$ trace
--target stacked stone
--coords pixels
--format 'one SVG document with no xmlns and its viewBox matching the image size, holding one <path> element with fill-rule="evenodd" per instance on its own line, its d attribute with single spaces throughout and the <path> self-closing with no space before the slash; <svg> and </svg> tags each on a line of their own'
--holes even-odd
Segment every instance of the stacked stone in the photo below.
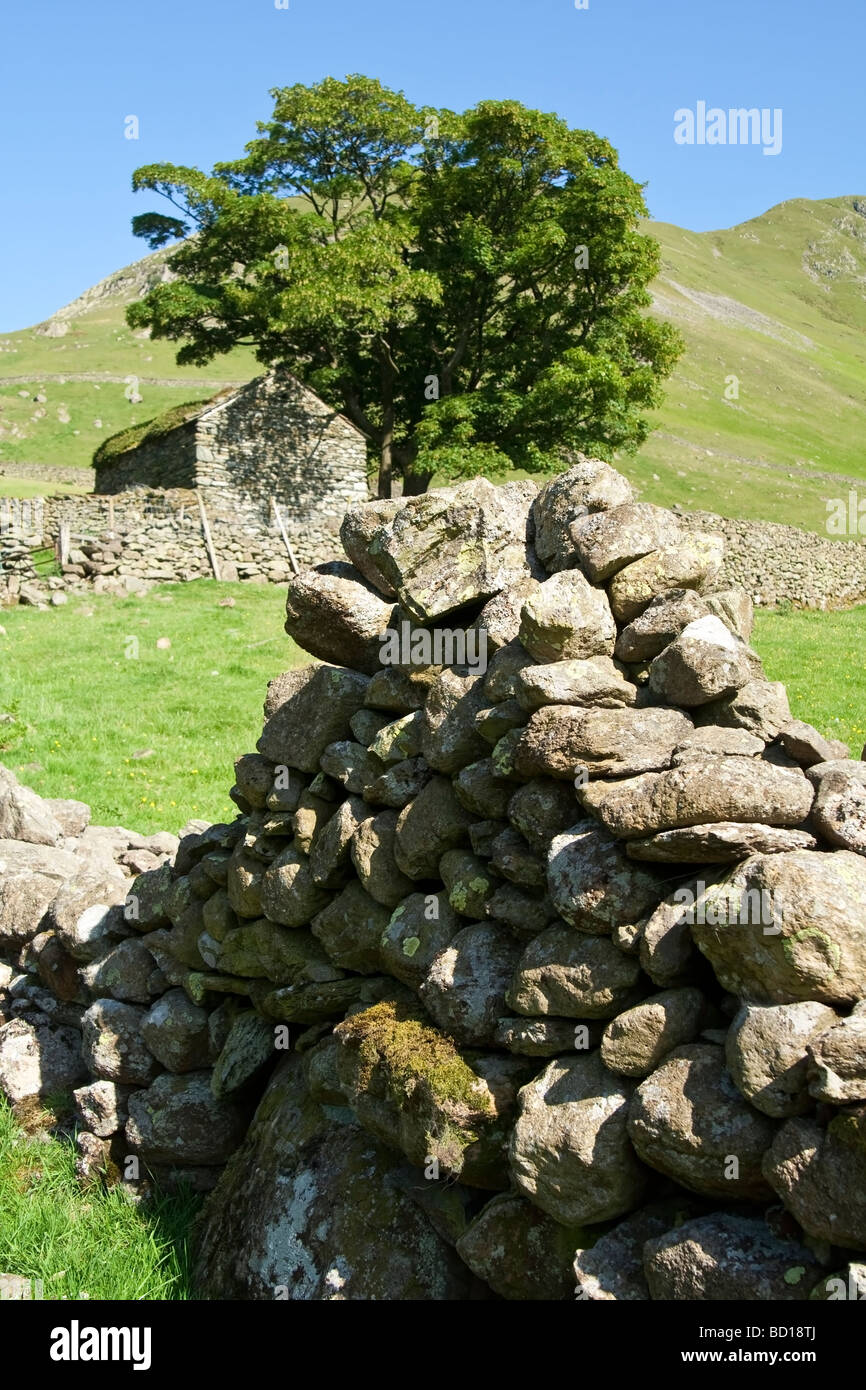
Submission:
<svg viewBox="0 0 866 1390">
<path fill-rule="evenodd" d="M 215 1172 L 259 1108 L 208 1203 L 198 1245 L 201 1290 L 218 1298 L 527 1299 L 801 1299 L 859 1287 L 866 1241 L 866 766 L 791 716 L 782 685 L 768 681 L 749 642 L 752 606 L 744 592 L 718 589 L 721 541 L 685 533 L 672 513 L 634 502 L 628 482 L 602 462 L 583 458 L 540 491 L 526 481 L 495 487 L 482 479 L 401 503 L 371 503 L 349 510 L 341 531 L 346 556 L 289 582 L 286 629 L 317 662 L 271 682 L 259 748 L 236 763 L 237 821 L 184 836 L 174 860 L 145 870 L 128 888 L 110 948 L 146 947 L 162 994 L 137 1025 L 155 1070 L 113 1143 L 144 1161 Z M 202 1011 L 213 1049 L 186 1068 L 165 1043 L 188 1007 Z M 433 664 L 445 630 L 463 637 L 462 664 Z M 103 1009 L 109 990 L 93 1003 L 96 1038 L 120 1036 Z M 90 931 L 92 895 L 75 897 L 75 934 Z"/>
<path fill-rule="evenodd" d="M 744 592 L 715 589 L 723 548 L 717 537 L 686 535 L 672 513 L 634 502 L 628 482 L 602 462 L 584 459 L 545 487 L 477 481 L 402 503 L 369 503 L 348 513 L 341 533 L 349 562 L 318 567 L 289 583 L 287 631 L 322 664 L 288 672 L 270 684 L 259 751 L 239 760 L 234 796 L 248 820 L 229 867 L 220 928 L 198 941 L 209 968 L 245 979 L 257 1012 L 304 1031 L 297 1055 L 278 1069 L 249 1137 L 211 1200 L 201 1263 L 218 1296 L 268 1297 L 282 1285 L 295 1297 L 472 1297 L 482 1287 L 506 1298 L 573 1297 L 589 1298 L 801 1298 L 866 1248 L 866 1071 L 858 1001 L 866 994 L 866 771 L 790 713 L 783 686 L 768 680 L 748 643 L 752 606 Z M 413 665 L 410 652 L 441 627 L 487 636 L 488 669 Z M 421 1260 L 406 1196 L 431 1222 Z M 387 631 L 404 634 L 401 649 L 382 642 Z M 255 1172 L 258 1200 L 244 1200 Z M 221 1243 L 232 1219 L 232 1254 Z"/>
<path fill-rule="evenodd" d="M 174 984 L 177 956 L 161 956 L 158 933 L 136 923 L 138 900 L 130 891 L 141 873 L 151 889 L 164 882 L 169 912 L 183 924 L 182 904 L 210 865 L 200 863 L 225 837 L 196 823 L 182 839 L 163 832 L 147 837 L 120 828 L 91 826 L 89 807 L 74 800 L 45 800 L 20 784 L 12 772 L 0 766 L 0 1091 L 30 1128 L 39 1124 L 44 1104 L 60 1105 L 65 1095 L 74 1114 L 80 1178 L 128 1182 L 134 1191 L 146 1191 L 149 1175 L 169 1186 L 178 1175 L 202 1191 L 214 1186 L 226 1159 L 243 1137 L 251 1112 L 250 1104 L 220 1086 L 237 1037 L 231 1038 L 237 1002 L 210 995 L 206 1009 Z M 198 873 L 186 854 L 196 848 Z M 152 918 L 156 911 L 151 895 L 146 908 Z"/>
</svg>

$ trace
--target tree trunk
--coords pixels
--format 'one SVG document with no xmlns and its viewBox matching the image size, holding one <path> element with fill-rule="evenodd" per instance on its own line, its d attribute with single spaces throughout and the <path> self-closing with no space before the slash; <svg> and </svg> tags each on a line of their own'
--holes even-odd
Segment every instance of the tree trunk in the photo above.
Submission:
<svg viewBox="0 0 866 1390">
<path fill-rule="evenodd" d="M 406 471 L 403 477 L 403 496 L 410 496 L 419 495 L 426 492 L 433 477 L 432 471 Z"/>
<path fill-rule="evenodd" d="M 390 366 L 383 364 L 382 373 L 382 387 L 383 421 L 378 480 L 378 499 L 390 499 L 392 495 L 393 467 L 394 406 L 393 394 L 394 374 Z"/>
</svg>

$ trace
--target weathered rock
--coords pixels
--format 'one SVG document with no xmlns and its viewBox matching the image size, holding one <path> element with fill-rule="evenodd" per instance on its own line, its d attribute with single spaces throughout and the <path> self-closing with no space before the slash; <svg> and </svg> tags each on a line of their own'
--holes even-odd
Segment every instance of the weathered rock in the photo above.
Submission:
<svg viewBox="0 0 866 1390">
<path fill-rule="evenodd" d="M 822 1268 L 812 1252 L 799 1242 L 775 1234 L 763 1219 L 719 1212 L 692 1220 L 672 1231 L 648 1241 L 644 1248 L 644 1265 L 651 1298 L 665 1300 L 760 1300 L 789 1301 L 806 1299 Z"/>
<path fill-rule="evenodd" d="M 767 854 L 817 848 L 817 840 L 808 832 L 752 823 L 727 821 L 664 831 L 645 839 L 628 841 L 627 850 L 629 858 L 642 861 L 661 862 L 718 864 L 735 863 L 754 854 Z"/>
<path fill-rule="evenodd" d="M 421 709 L 424 702 L 425 688 L 412 678 L 408 672 L 390 666 L 374 674 L 367 687 L 364 700 L 364 706 L 378 710 L 383 710 L 402 715 Z"/>
<path fill-rule="evenodd" d="M 0 840 L 0 940 L 16 948 L 36 934 L 47 909 L 67 878 L 79 873 L 79 864 L 74 855 L 66 851 L 9 840 Z"/>
<path fill-rule="evenodd" d="M 220 943 L 215 959 L 206 963 L 225 974 L 247 978 L 267 979 L 276 984 L 295 984 L 338 979 L 343 974 L 332 965 L 323 948 L 306 927 L 288 929 L 263 918 L 243 925 L 228 933 Z"/>
<path fill-rule="evenodd" d="M 866 1243 L 866 1107 L 859 1105 L 836 1115 L 824 1130 L 811 1118 L 788 1119 L 778 1131 L 765 1156 L 764 1169 L 766 1179 L 807 1234 L 843 1247 L 862 1249 Z"/>
<path fill-rule="evenodd" d="M 382 936 L 380 946 L 382 967 L 397 979 L 416 990 L 422 985 L 435 959 L 465 924 L 453 909 L 445 892 L 432 894 L 413 893 L 404 899 L 394 911 Z"/>
<path fill-rule="evenodd" d="M 523 708 L 531 712 L 548 705 L 595 706 L 605 708 L 615 708 L 634 705 L 637 699 L 637 688 L 622 676 L 612 660 L 605 656 L 596 656 L 585 660 L 564 660 L 545 665 L 528 664 L 516 673 L 512 680 L 514 695 Z"/>
<path fill-rule="evenodd" d="M 786 690 L 782 682 L 772 682 L 753 678 L 731 695 L 703 707 L 697 716 L 698 722 L 724 727 L 744 729 L 770 744 L 790 722 L 791 717 Z"/>
<path fill-rule="evenodd" d="M 241 839 L 233 850 L 228 865 L 226 888 L 230 906 L 239 917 L 254 919 L 260 917 L 263 911 L 262 893 L 265 864 L 247 852 Z"/>
<path fill-rule="evenodd" d="M 711 964 L 723 987 L 745 1000 L 760 1003 L 790 1003 L 809 999 L 827 1004 L 851 1004 L 866 994 L 866 867 L 860 857 L 846 852 L 796 851 L 782 854 L 757 855 L 745 861 L 697 900 L 692 936 Z"/>
<path fill-rule="evenodd" d="M 14 1018 L 0 1025 L 0 1094 L 13 1103 L 31 1097 L 67 1091 L 86 1078 L 87 1068 L 82 1057 L 81 1040 L 77 1030 L 67 1027 L 57 1028 L 36 1024 L 22 1018 Z"/>
<path fill-rule="evenodd" d="M 547 854 L 552 838 L 573 825 L 580 811 L 573 788 L 563 782 L 550 778 L 534 778 L 511 793 L 507 808 L 508 818 L 512 825 L 526 840 L 535 852 Z"/>
<path fill-rule="evenodd" d="M 493 867 L 506 878 L 515 884 L 533 889 L 540 889 L 544 887 L 546 880 L 544 859 L 536 853 L 513 827 L 509 826 L 496 837 L 491 846 L 491 859 Z"/>
<path fill-rule="evenodd" d="M 728 1069 L 739 1090 L 755 1108 L 774 1118 L 783 1118 L 803 1114 L 811 1108 L 812 1102 L 808 1090 L 808 1043 L 839 1021 L 836 1013 L 825 1005 L 812 1001 L 764 1007 L 747 1004 L 740 1009 L 732 1022 L 726 1041 L 726 1057 Z"/>
<path fill-rule="evenodd" d="M 146 1010 L 141 1007 L 111 999 L 101 999 L 91 1005 L 82 1017 L 81 1049 L 87 1067 L 94 1076 L 117 1082 L 136 1085 L 147 1085 L 159 1070 L 159 1065 L 143 1041 L 141 1029 Z"/>
<path fill-rule="evenodd" d="M 421 722 L 421 750 L 429 765 L 437 772 L 453 773 L 484 756 L 487 751 L 486 743 L 476 728 L 476 717 L 486 702 L 483 690 L 484 675 L 476 673 L 462 673 L 446 667 L 430 686 Z"/>
<path fill-rule="evenodd" d="M 678 1198 L 650 1204 L 626 1217 L 612 1229 L 602 1234 L 592 1247 L 577 1249 L 574 1261 L 577 1299 L 581 1301 L 637 1301 L 650 1299 L 643 1263 L 643 1250 L 647 1241 L 677 1227 L 697 1204 L 683 1194 Z"/>
<path fill-rule="evenodd" d="M 702 590 L 715 578 L 721 566 L 725 545 L 719 536 L 702 536 L 691 536 L 671 546 L 661 547 L 619 570 L 610 582 L 608 591 L 611 609 L 618 623 L 630 624 L 641 614 L 654 597 L 675 588 Z"/>
<path fill-rule="evenodd" d="M 475 816 L 491 820 L 504 818 L 514 789 L 512 784 L 497 776 L 492 759 L 484 758 L 463 768 L 454 779 L 454 790 L 460 804 Z"/>
<path fill-rule="evenodd" d="M 693 987 L 662 992 L 623 1012 L 607 1024 L 601 1043 L 601 1059 L 611 1071 L 630 1077 L 644 1077 L 650 1074 L 673 1048 L 692 1042 L 699 1034 L 706 1011 L 706 1002 L 700 991 Z"/>
<path fill-rule="evenodd" d="M 780 731 L 779 740 L 786 751 L 802 766 L 809 767 L 822 762 L 849 758 L 848 746 L 836 740 L 831 741 L 826 739 L 812 726 L 802 721 L 792 719 L 788 725 Z"/>
<path fill-rule="evenodd" d="M 259 754 L 244 754 L 235 761 L 235 786 L 232 793 L 237 793 L 251 809 L 264 809 L 274 782 L 274 766 Z"/>
<path fill-rule="evenodd" d="M 666 771 L 648 773 L 614 783 L 592 782 L 577 791 L 582 804 L 614 834 L 627 839 L 643 838 L 662 831 L 720 821 L 757 822 L 773 826 L 799 826 L 808 814 L 814 797 L 810 784 L 799 769 L 784 769 L 752 758 L 722 757 L 690 762 Z"/>
<path fill-rule="evenodd" d="M 394 847 L 395 859 L 399 869 L 413 880 L 436 878 L 439 860 L 445 851 L 465 843 L 472 817 L 458 802 L 451 782 L 443 776 L 433 776 L 415 798 L 404 807 L 398 818 Z"/>
<path fill-rule="evenodd" d="M 329 775 L 352 795 L 364 795 L 385 771 L 384 765 L 371 751 L 350 739 L 330 743 L 323 752 L 320 761 L 321 770 Z"/>
<path fill-rule="evenodd" d="M 459 1300 L 470 1296 L 471 1277 L 462 1262 L 431 1226 L 421 1209 L 391 1178 L 398 1166 L 393 1157 L 345 1114 L 324 1113 L 307 1095 L 302 1059 L 289 1056 L 275 1072 L 244 1143 L 231 1162 L 209 1202 L 198 1245 L 198 1276 L 205 1294 L 212 1298 L 270 1301 L 277 1297 L 300 1301 L 374 1301 Z M 229 1225 L 234 1233 L 230 1243 L 224 1237 Z"/>
<path fill-rule="evenodd" d="M 537 591 L 540 582 L 546 578 L 545 572 L 530 550 L 527 557 L 531 570 L 486 602 L 472 628 L 484 634 L 485 651 L 492 654 L 516 641 L 519 632 L 522 606 L 525 600 Z"/>
<path fill-rule="evenodd" d="M 394 909 L 412 890 L 414 883 L 397 867 L 394 852 L 398 814 L 393 810 L 386 810 L 375 816 L 368 815 L 357 827 L 351 840 L 351 859 L 361 883 L 368 894 L 383 906 Z"/>
<path fill-rule="evenodd" d="M 495 487 L 482 477 L 452 488 L 435 490 L 407 501 L 390 524 L 377 530 L 367 552 L 396 592 L 404 609 L 422 624 L 479 600 L 491 597 L 529 572 L 527 545 L 531 539 L 530 510 L 536 485 L 526 482 Z"/>
<path fill-rule="evenodd" d="M 379 777 L 365 789 L 364 798 L 371 805 L 401 809 L 416 797 L 433 775 L 424 758 L 418 757 L 404 760 L 391 766 Z"/>
<path fill-rule="evenodd" d="M 371 541 L 379 528 L 389 526 L 404 504 L 402 499 L 378 499 L 349 507 L 345 513 L 340 528 L 340 538 L 345 552 L 352 564 L 365 580 L 387 598 L 396 598 L 396 592 L 384 575 L 370 552 Z"/>
<path fill-rule="evenodd" d="M 571 1019 L 547 1018 L 516 1018 L 501 1018 L 498 1023 L 494 1039 L 495 1045 L 505 1049 L 514 1054 L 535 1057 L 550 1057 L 594 1047 L 600 1042 L 602 1027 L 600 1023 L 576 1026 Z"/>
<path fill-rule="evenodd" d="M 675 749 L 671 762 L 672 767 L 688 761 L 699 760 L 708 756 L 730 756 L 757 757 L 763 753 L 766 745 L 763 740 L 743 729 L 729 728 L 709 725 L 692 730 Z"/>
<path fill-rule="evenodd" d="M 505 996 L 520 955 L 520 949 L 506 930 L 491 922 L 469 925 L 458 932 L 434 960 L 419 991 L 424 1004 L 437 1026 L 461 1045 L 483 1046 L 492 1044 L 499 1018 L 506 1013 Z"/>
<path fill-rule="evenodd" d="M 717 616 L 709 615 L 692 622 L 654 659 L 650 670 L 649 687 L 656 697 L 670 704 L 687 708 L 705 705 L 734 692 L 760 673 L 760 664 L 756 655 L 735 637 Z"/>
<path fill-rule="evenodd" d="M 550 573 L 576 566 L 577 555 L 571 528 L 574 523 L 586 515 L 629 503 L 633 496 L 632 489 L 626 478 L 602 461 L 579 454 L 576 463 L 565 472 L 555 477 L 543 487 L 534 500 L 532 512 L 535 526 L 535 549 L 540 559 Z"/>
<path fill-rule="evenodd" d="M 744 642 L 748 642 L 751 636 L 754 619 L 754 605 L 750 596 L 742 586 L 734 586 L 728 589 L 704 594 L 704 601 L 711 612 L 720 618 L 730 630 Z"/>
<path fill-rule="evenodd" d="M 292 817 L 294 832 L 293 846 L 301 855 L 309 855 L 313 843 L 316 837 L 336 810 L 335 803 L 306 790 L 301 793 L 298 806 Z"/>
<path fill-rule="evenodd" d="M 581 769 L 591 778 L 609 775 L 623 777 L 668 767 L 674 747 L 690 732 L 692 725 L 686 714 L 672 709 L 587 709 L 569 706 L 549 706 L 535 712 L 517 744 L 514 760 L 515 771 L 523 778 L 545 775 L 572 780 Z"/>
<path fill-rule="evenodd" d="M 516 1105 L 518 1087 L 526 1077 L 527 1064 L 515 1058 L 462 1056 L 452 1041 L 427 1025 L 418 1008 L 385 1003 L 349 1017 L 334 1030 L 339 1043 L 338 1076 L 361 1123 L 379 1140 L 404 1153 L 411 1163 L 473 1186 L 498 1190 L 508 1186 L 503 1140 Z"/>
<path fill-rule="evenodd" d="M 662 547 L 676 545 L 682 540 L 680 526 L 674 514 L 668 510 L 646 503 L 628 503 L 576 520 L 570 526 L 580 568 L 593 584 L 603 584 L 625 566 Z"/>
<path fill-rule="evenodd" d="M 126 1139 L 147 1163 L 169 1163 L 185 1166 L 223 1164 L 244 1137 L 248 1116 L 245 1109 L 226 1099 L 217 1099 L 210 1090 L 210 1071 L 195 1071 L 182 1075 L 163 1073 L 145 1090 L 136 1092 L 128 1099 L 129 1116 L 126 1126 Z"/>
<path fill-rule="evenodd" d="M 575 1245 L 585 1238 L 581 1228 L 565 1228 L 524 1199 L 513 1194 L 500 1194 L 491 1199 L 474 1219 L 457 1242 L 456 1249 L 461 1258 L 477 1277 L 484 1280 L 501 1298 L 514 1301 L 561 1300 L 573 1297 L 573 1280 L 571 1266 Z"/>
<path fill-rule="evenodd" d="M 638 949 L 642 967 L 656 985 L 665 988 L 687 982 L 690 976 L 692 962 L 696 954 L 691 937 L 692 910 L 701 891 L 701 882 L 694 881 L 666 899 L 645 922 L 640 933 Z"/>
<path fill-rule="evenodd" d="M 371 748 L 383 728 L 387 728 L 393 722 L 399 724 L 407 717 L 402 715 L 401 720 L 391 721 L 387 713 L 371 709 L 361 708 L 350 718 L 349 725 L 353 738 L 364 746 Z"/>
<path fill-rule="evenodd" d="M 640 970 L 637 962 L 623 954 L 608 937 L 587 935 L 563 926 L 552 926 L 529 943 L 518 962 L 506 996 L 510 1009 L 517 1013 L 532 1016 L 554 1016 L 579 1019 L 609 1019 L 635 1001 Z"/>
<path fill-rule="evenodd" d="M 519 640 L 524 647 L 538 662 L 547 663 L 570 659 L 582 660 L 598 655 L 612 655 L 616 637 L 616 627 L 605 593 L 591 585 L 579 570 L 568 570 L 555 575 L 540 585 L 522 604 Z"/>
<path fill-rule="evenodd" d="M 125 1127 L 127 1116 L 127 1102 L 132 1089 L 107 1080 L 99 1080 L 75 1089 L 72 1093 L 78 1120 L 83 1128 L 99 1137 L 107 1138 Z"/>
<path fill-rule="evenodd" d="M 654 597 L 640 614 L 622 630 L 617 639 L 614 654 L 620 661 L 632 663 L 650 661 L 679 636 L 689 624 L 708 615 L 709 604 L 692 589 L 680 588 L 669 590 Z"/>
<path fill-rule="evenodd" d="M 122 904 L 127 900 L 124 882 L 85 872 L 74 877 L 63 886 L 53 900 L 48 915 L 48 924 L 54 929 L 63 948 L 78 961 L 90 961 L 103 954 L 112 940 L 127 934 Z"/>
<path fill-rule="evenodd" d="M 664 883 L 652 873 L 638 868 L 629 861 L 621 844 L 593 821 L 581 820 L 565 833 L 554 838 L 550 846 L 547 869 L 548 891 L 556 911 L 566 922 L 582 931 L 597 934 L 610 933 L 626 923 L 635 923 L 654 909 L 665 891 Z"/>
<path fill-rule="evenodd" d="M 389 921 L 389 911 L 367 893 L 358 881 L 353 880 L 312 919 L 312 931 L 324 948 L 330 960 L 340 968 L 366 975 L 374 974 L 381 969 L 380 943 Z"/>
<path fill-rule="evenodd" d="M 190 1001 L 182 989 L 169 991 L 154 1003 L 141 1020 L 141 1035 L 153 1056 L 171 1073 L 184 1073 L 194 1071 L 207 1065 L 209 1058 L 208 1020 L 206 1011 Z"/>
<path fill-rule="evenodd" d="M 735 1087 L 725 1068 L 723 1048 L 705 1042 L 680 1046 L 637 1088 L 629 1111 L 628 1132 L 640 1159 L 693 1192 L 733 1200 L 761 1200 L 769 1194 L 761 1172 L 762 1157 L 772 1140 L 774 1127 L 768 1119 L 752 1110 Z"/>
<path fill-rule="evenodd" d="M 44 798 L 44 803 L 60 826 L 64 836 L 72 838 L 79 837 L 90 824 L 91 816 L 91 807 L 85 803 L 74 799 L 64 798 Z M 168 838 L 176 843 L 175 837 L 171 836 Z"/>
<path fill-rule="evenodd" d="M 840 1021 L 819 1036 L 813 1036 L 807 1047 L 809 1062 L 809 1092 L 816 1099 L 837 1104 L 866 1100 L 866 1015 L 861 1006 L 850 1016 Z"/>
<path fill-rule="evenodd" d="M 369 677 L 344 667 L 323 665 L 287 671 L 269 683 L 264 710 L 266 722 L 257 746 L 260 753 L 274 763 L 311 773 L 318 772 L 320 758 L 326 747 L 345 735 L 349 719 L 364 705 Z"/>
<path fill-rule="evenodd" d="M 308 924 L 313 916 L 322 910 L 330 900 L 330 894 L 314 882 L 309 860 L 290 845 L 277 856 L 261 877 L 260 912 L 256 916 L 264 915 L 270 920 L 289 927 L 300 927 Z"/>
<path fill-rule="evenodd" d="M 536 936 L 558 916 L 548 895 L 521 888 L 514 884 L 498 882 L 485 902 L 484 915 L 505 925 L 518 937 L 523 940 Z"/>
<path fill-rule="evenodd" d="M 0 765 L 0 840 L 6 839 L 54 847 L 63 839 L 64 830 L 46 802 L 30 789 L 21 785 L 12 770 Z"/>
<path fill-rule="evenodd" d="M 234 1020 L 215 1064 L 211 1078 L 211 1089 L 217 1100 L 232 1095 L 244 1088 L 275 1055 L 273 1027 L 252 1010 L 241 1012 Z"/>
<path fill-rule="evenodd" d="M 447 890 L 451 907 L 462 916 L 478 920 L 488 916 L 487 906 L 499 880 L 483 860 L 465 850 L 450 850 L 440 859 L 439 872 Z"/>
<path fill-rule="evenodd" d="M 819 779 L 812 812 L 812 822 L 821 836 L 829 843 L 866 856 L 866 785 L 861 775 L 853 775 L 846 771 L 833 769 Z"/>
<path fill-rule="evenodd" d="M 351 854 L 354 838 L 366 821 L 372 821 L 372 814 L 365 802 L 358 797 L 351 797 L 342 802 L 334 813 L 316 833 L 311 843 L 308 867 L 314 884 L 323 889 L 335 891 L 343 887 L 352 875 L 352 861 Z"/>
<path fill-rule="evenodd" d="M 490 660 L 484 681 L 484 694 L 488 704 L 499 704 L 516 696 L 518 677 L 523 670 L 536 664 L 516 638 L 495 652 Z"/>
<path fill-rule="evenodd" d="M 129 1002 L 144 1004 L 149 1003 L 152 993 L 150 982 L 153 971 L 153 959 L 144 941 L 138 937 L 120 942 L 96 960 L 82 967 L 80 980 L 92 997 L 110 997 Z"/>
<path fill-rule="evenodd" d="M 385 767 L 415 757 L 421 753 L 424 717 L 420 709 L 383 725 L 369 743 L 370 751 Z M 366 710 L 358 713 L 368 715 L 374 712 Z"/>
<path fill-rule="evenodd" d="M 381 666 L 380 648 L 393 608 L 353 565 L 340 561 L 332 561 L 292 576 L 287 589 L 285 630 L 304 651 L 323 661 L 344 664 L 372 676 Z"/>
<path fill-rule="evenodd" d="M 166 909 L 166 905 L 173 881 L 171 866 L 166 863 L 160 867 L 137 875 L 130 886 L 127 896 L 128 909 L 124 916 L 130 925 L 141 931 L 147 931 L 153 928 L 167 925 L 170 920 Z"/>
<path fill-rule="evenodd" d="M 637 1206 L 646 1188 L 646 1175 L 629 1142 L 626 1124 L 631 1085 L 607 1071 L 596 1052 L 586 1057 L 557 1057 L 520 1092 L 518 1117 L 510 1140 L 510 1158 L 513 1177 L 520 1192 L 555 1220 L 566 1226 L 590 1225 L 615 1218 Z"/>
</svg>

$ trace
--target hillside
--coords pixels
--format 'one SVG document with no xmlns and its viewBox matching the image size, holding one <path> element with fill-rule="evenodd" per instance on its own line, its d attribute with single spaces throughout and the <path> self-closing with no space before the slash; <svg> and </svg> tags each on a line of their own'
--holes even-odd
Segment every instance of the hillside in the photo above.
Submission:
<svg viewBox="0 0 866 1390">
<path fill-rule="evenodd" d="M 661 222 L 647 225 L 663 246 L 662 271 L 654 286 L 656 313 L 678 324 L 688 349 L 667 389 L 667 399 L 655 418 L 656 432 L 636 460 L 619 459 L 648 500 L 794 524 L 823 532 L 827 497 L 840 496 L 866 477 L 862 440 L 866 434 L 866 199 L 851 196 L 822 201 L 792 200 L 730 230 L 696 234 Z M 204 369 L 177 367 L 171 344 L 156 343 L 126 327 L 123 308 L 166 274 L 164 250 L 108 277 L 43 324 L 0 338 L 0 467 L 11 476 L 15 462 L 83 467 L 103 438 L 199 396 L 204 399 L 224 385 L 247 380 L 260 370 L 249 350 L 238 351 Z M 8 492 L 34 488 L 6 476 L 0 488 Z M 739 399 L 725 399 L 726 383 L 737 377 Z M 140 401 L 126 398 L 132 376 Z"/>
</svg>

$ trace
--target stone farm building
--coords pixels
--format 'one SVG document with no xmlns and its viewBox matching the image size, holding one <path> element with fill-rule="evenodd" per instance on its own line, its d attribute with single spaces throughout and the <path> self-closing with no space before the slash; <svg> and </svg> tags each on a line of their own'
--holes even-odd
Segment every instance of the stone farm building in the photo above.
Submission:
<svg viewBox="0 0 866 1390">
<path fill-rule="evenodd" d="M 104 495 L 122 494 L 134 489 L 198 489 L 209 513 L 268 526 L 273 516 L 272 501 L 276 501 L 291 532 L 335 536 L 345 507 L 368 498 L 365 439 L 358 429 L 288 373 L 276 370 L 238 388 L 230 387 L 203 404 L 178 408 L 157 420 L 107 439 L 95 455 L 96 493 Z"/>
<path fill-rule="evenodd" d="M 294 566 L 313 565 L 340 555 L 339 527 L 347 507 L 369 499 L 365 438 L 351 423 L 285 371 L 275 370 L 246 384 L 227 388 L 210 400 L 183 405 L 104 440 L 94 457 L 95 487 L 90 495 L 45 497 L 42 512 L 44 544 L 55 546 L 64 577 L 72 583 L 92 580 L 111 589 L 143 581 L 186 580 L 216 574 L 218 578 L 284 582 Z"/>
</svg>

